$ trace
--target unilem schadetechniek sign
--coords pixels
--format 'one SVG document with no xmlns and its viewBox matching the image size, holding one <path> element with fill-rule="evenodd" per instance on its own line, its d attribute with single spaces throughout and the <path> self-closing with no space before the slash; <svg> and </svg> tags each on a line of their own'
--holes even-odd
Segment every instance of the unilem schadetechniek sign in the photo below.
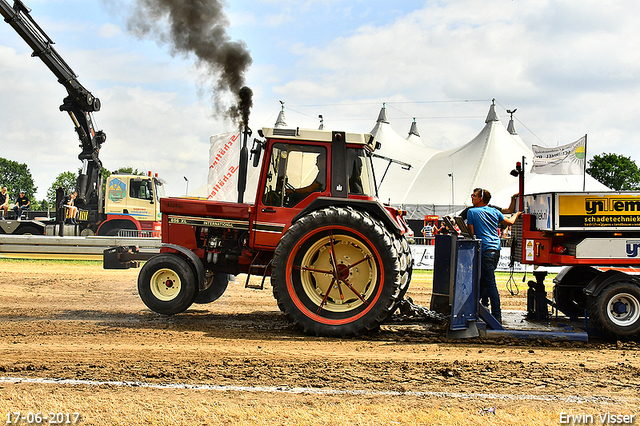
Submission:
<svg viewBox="0 0 640 426">
<path fill-rule="evenodd" d="M 631 227 L 640 227 L 640 192 L 581 192 L 577 193 L 543 193 L 532 195 L 525 195 L 524 199 L 525 207 L 525 213 L 536 215 L 536 229 L 543 231 L 586 230 L 605 230 L 627 229 Z"/>
</svg>

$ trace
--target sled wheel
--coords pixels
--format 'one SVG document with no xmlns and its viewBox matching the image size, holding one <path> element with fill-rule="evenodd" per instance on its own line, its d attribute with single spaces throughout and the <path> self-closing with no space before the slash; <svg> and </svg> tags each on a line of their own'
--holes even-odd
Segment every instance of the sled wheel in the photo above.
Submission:
<svg viewBox="0 0 640 426">
<path fill-rule="evenodd" d="M 138 279 L 138 291 L 142 300 L 148 308 L 160 314 L 171 315 L 183 312 L 191 306 L 197 294 L 197 289 L 195 275 L 188 261 L 178 255 L 170 253 L 163 253 L 151 258 L 141 269 Z"/>
<path fill-rule="evenodd" d="M 349 336 L 359 335 L 376 328 L 387 318 L 398 297 L 400 282 L 400 263 L 394 245 L 394 238 L 381 223 L 366 213 L 347 207 L 331 207 L 312 212 L 295 223 L 285 234 L 276 249 L 273 262 L 272 284 L 275 297 L 281 310 L 306 333 L 327 336 Z"/>
<path fill-rule="evenodd" d="M 227 288 L 230 278 L 229 274 L 219 273 L 215 273 L 208 270 L 206 273 L 207 288 L 198 292 L 194 303 L 199 304 L 203 304 L 210 303 L 220 298 Z"/>
<path fill-rule="evenodd" d="M 553 290 L 554 299 L 558 310 L 573 319 L 584 317 L 585 313 L 587 297 L 584 293 L 584 289 L 589 282 L 583 282 L 572 286 L 570 285 L 556 285 Z"/>
<path fill-rule="evenodd" d="M 584 317 L 587 306 L 587 297 L 584 290 L 592 280 L 602 273 L 593 267 L 581 265 L 576 265 L 563 269 L 554 280 L 553 297 L 557 309 L 574 320 L 580 317 Z"/>
<path fill-rule="evenodd" d="M 589 315 L 599 329 L 617 338 L 626 339 L 634 339 L 640 337 L 640 287 L 630 282 L 623 281 L 609 285 L 596 297 L 590 297 L 587 302 Z"/>
</svg>

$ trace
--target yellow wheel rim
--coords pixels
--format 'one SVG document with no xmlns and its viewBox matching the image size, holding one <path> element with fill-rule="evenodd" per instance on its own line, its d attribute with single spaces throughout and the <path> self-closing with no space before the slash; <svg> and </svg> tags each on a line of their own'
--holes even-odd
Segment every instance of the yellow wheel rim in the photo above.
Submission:
<svg viewBox="0 0 640 426">
<path fill-rule="evenodd" d="M 150 288 L 152 293 L 158 300 L 165 301 L 173 300 L 180 293 L 181 287 L 181 280 L 177 273 L 171 269 L 163 268 L 155 272 L 151 278 L 150 283 Z"/>
<path fill-rule="evenodd" d="M 330 235 L 319 240 L 308 249 L 301 262 L 300 273 L 302 287 L 311 301 L 323 310 L 334 312 L 345 312 L 350 311 L 362 305 L 372 295 L 379 275 L 372 251 L 356 238 L 344 235 Z M 335 273 L 331 253 L 335 253 L 335 263 L 337 267 L 337 274 Z"/>
</svg>

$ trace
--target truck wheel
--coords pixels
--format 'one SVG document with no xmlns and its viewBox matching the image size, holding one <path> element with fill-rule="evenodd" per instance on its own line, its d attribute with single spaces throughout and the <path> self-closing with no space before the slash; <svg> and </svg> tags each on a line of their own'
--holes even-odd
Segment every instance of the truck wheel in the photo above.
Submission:
<svg viewBox="0 0 640 426">
<path fill-rule="evenodd" d="M 15 233 L 18 235 L 43 235 L 42 231 L 39 231 L 36 227 L 30 226 L 24 226 L 17 230 L 19 231 Z"/>
<path fill-rule="evenodd" d="M 138 277 L 138 291 L 142 300 L 147 307 L 155 312 L 166 315 L 173 315 L 184 311 L 190 307 L 197 294 L 197 289 L 195 275 L 188 261 L 178 255 L 170 253 L 163 253 L 151 258 L 142 268 Z"/>
<path fill-rule="evenodd" d="M 214 273 L 211 271 L 207 271 L 206 274 L 207 288 L 198 292 L 194 303 L 201 304 L 211 303 L 221 297 L 224 292 L 226 291 L 230 278 L 229 274 L 219 273 Z"/>
<path fill-rule="evenodd" d="M 355 336 L 377 328 L 389 315 L 399 295 L 401 277 L 399 256 L 394 246 L 394 237 L 387 231 L 382 223 L 364 212 L 357 211 L 349 207 L 331 207 L 315 211 L 293 224 L 283 237 L 276 249 L 273 261 L 272 282 L 274 295 L 281 310 L 306 333 L 327 336 Z"/>
<path fill-rule="evenodd" d="M 589 315 L 594 322 L 597 328 L 617 338 L 626 339 L 632 339 L 640 337 L 640 287 L 631 282 L 622 281 L 610 285 L 603 289 L 599 295 L 594 297 L 589 297 L 587 304 Z"/>
</svg>

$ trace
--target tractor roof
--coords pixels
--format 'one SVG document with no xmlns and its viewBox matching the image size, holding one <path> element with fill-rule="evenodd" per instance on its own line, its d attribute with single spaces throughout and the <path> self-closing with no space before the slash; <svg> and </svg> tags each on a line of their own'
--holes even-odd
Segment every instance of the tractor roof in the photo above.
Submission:
<svg viewBox="0 0 640 426">
<path fill-rule="evenodd" d="M 321 130 L 294 128 L 262 128 L 265 137 L 270 138 L 285 139 L 295 141 L 307 141 L 326 142 L 331 143 L 333 139 L 333 131 L 327 130 Z M 372 135 L 359 133 L 345 133 L 346 141 L 347 144 L 360 144 L 368 147 L 372 151 L 376 149 L 377 142 Z"/>
</svg>

